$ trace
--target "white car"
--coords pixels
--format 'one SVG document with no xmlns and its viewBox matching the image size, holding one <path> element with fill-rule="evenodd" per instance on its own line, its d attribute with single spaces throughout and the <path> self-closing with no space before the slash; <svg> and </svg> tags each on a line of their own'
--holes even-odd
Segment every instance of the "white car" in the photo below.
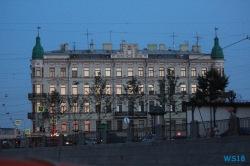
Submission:
<svg viewBox="0 0 250 166">
<path fill-rule="evenodd" d="M 97 144 L 97 142 L 96 138 L 90 138 L 86 140 L 86 144 L 89 145 L 93 145 Z"/>
</svg>

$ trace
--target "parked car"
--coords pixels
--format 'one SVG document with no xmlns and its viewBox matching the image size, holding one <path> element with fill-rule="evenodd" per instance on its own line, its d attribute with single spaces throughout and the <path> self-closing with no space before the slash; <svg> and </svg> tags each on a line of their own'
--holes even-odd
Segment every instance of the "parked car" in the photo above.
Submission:
<svg viewBox="0 0 250 166">
<path fill-rule="evenodd" d="M 245 127 L 241 127 L 240 129 L 239 127 L 239 135 L 250 135 L 250 128 Z M 225 137 L 229 136 L 229 130 L 227 130 L 219 135 L 221 136 L 219 137 Z"/>
<path fill-rule="evenodd" d="M 90 138 L 86 140 L 86 144 L 89 145 L 93 145 L 97 144 L 97 142 L 96 138 Z"/>
<path fill-rule="evenodd" d="M 154 142 L 156 139 L 156 135 L 154 134 L 150 134 L 152 135 L 148 135 L 141 140 L 144 142 Z"/>
</svg>

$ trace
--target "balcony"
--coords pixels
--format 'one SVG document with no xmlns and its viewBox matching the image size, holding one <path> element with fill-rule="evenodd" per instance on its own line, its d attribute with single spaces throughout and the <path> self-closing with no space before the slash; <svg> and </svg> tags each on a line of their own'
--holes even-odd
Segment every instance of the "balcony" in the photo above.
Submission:
<svg viewBox="0 0 250 166">
<path fill-rule="evenodd" d="M 28 119 L 35 119 L 35 113 L 33 112 L 29 112 L 27 116 Z"/>
<path fill-rule="evenodd" d="M 47 94 L 45 93 L 29 93 L 28 95 L 28 99 L 32 99 L 39 98 L 37 99 L 41 98 L 39 99 L 43 98 L 46 98 Z"/>
</svg>

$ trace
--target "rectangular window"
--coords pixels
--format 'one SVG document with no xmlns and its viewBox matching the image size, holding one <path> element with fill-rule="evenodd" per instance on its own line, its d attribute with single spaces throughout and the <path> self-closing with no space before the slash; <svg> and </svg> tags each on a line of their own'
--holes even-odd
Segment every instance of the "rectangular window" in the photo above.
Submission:
<svg viewBox="0 0 250 166">
<path fill-rule="evenodd" d="M 144 68 L 140 67 L 138 69 L 138 75 L 139 77 L 143 77 L 144 76 L 143 69 Z"/>
<path fill-rule="evenodd" d="M 60 71 L 60 77 L 66 77 L 66 68 L 61 68 Z"/>
<path fill-rule="evenodd" d="M 61 131 L 63 132 L 67 132 L 67 122 L 63 121 L 62 120 L 61 127 L 62 128 Z"/>
<path fill-rule="evenodd" d="M 164 75 L 164 68 L 160 67 L 162 68 L 159 68 L 159 75 L 160 77 L 164 77 L 165 73 Z"/>
<path fill-rule="evenodd" d="M 101 73 L 101 72 L 100 68 L 95 68 L 95 76 L 99 76 Z"/>
<path fill-rule="evenodd" d="M 120 68 L 116 68 L 116 75 L 117 77 L 121 77 L 122 75 L 122 69 Z"/>
<path fill-rule="evenodd" d="M 117 130 L 122 130 L 122 120 L 117 120 Z"/>
<path fill-rule="evenodd" d="M 49 68 L 49 77 L 55 77 L 55 68 Z"/>
<path fill-rule="evenodd" d="M 41 72 L 40 67 L 37 67 L 36 70 L 36 77 L 41 77 Z"/>
<path fill-rule="evenodd" d="M 35 77 L 35 67 L 32 67 L 32 77 Z"/>
<path fill-rule="evenodd" d="M 139 120 L 139 128 L 144 128 L 144 120 Z"/>
<path fill-rule="evenodd" d="M 106 94 L 111 94 L 111 85 L 106 85 Z"/>
<path fill-rule="evenodd" d="M 139 85 L 139 94 L 145 93 L 144 92 L 144 85 L 140 84 L 142 85 Z"/>
<path fill-rule="evenodd" d="M 175 76 L 175 69 L 172 67 L 170 67 L 169 70 L 170 70 L 170 74 L 171 76 Z"/>
<path fill-rule="evenodd" d="M 90 132 L 90 121 L 84 121 L 84 128 L 85 132 Z"/>
<path fill-rule="evenodd" d="M 72 68 L 72 77 L 77 77 L 77 68 Z"/>
<path fill-rule="evenodd" d="M 66 103 L 61 103 L 61 113 L 66 113 Z"/>
<path fill-rule="evenodd" d="M 117 106 L 117 112 L 122 112 L 122 102 L 119 102 Z"/>
<path fill-rule="evenodd" d="M 196 68 L 191 68 L 191 77 L 196 77 Z"/>
<path fill-rule="evenodd" d="M 72 95 L 77 95 L 78 94 L 77 85 L 72 85 Z"/>
<path fill-rule="evenodd" d="M 128 77 L 132 77 L 133 75 L 133 68 L 128 68 L 127 73 L 128 71 Z"/>
<path fill-rule="evenodd" d="M 89 77 L 90 75 L 89 68 L 84 68 L 84 77 Z"/>
<path fill-rule="evenodd" d="M 129 94 L 133 94 L 133 86 L 131 85 L 126 86 L 128 87 L 127 93 Z"/>
<path fill-rule="evenodd" d="M 111 77 L 111 68 L 106 68 L 105 73 L 106 71 L 106 77 Z"/>
<path fill-rule="evenodd" d="M 217 71 L 218 75 L 221 75 L 221 69 L 219 68 L 217 68 Z"/>
<path fill-rule="evenodd" d="M 181 90 L 182 92 L 186 92 L 186 85 L 184 84 L 181 85 Z"/>
<path fill-rule="evenodd" d="M 60 91 L 61 95 L 66 95 L 66 85 L 61 85 L 61 93 Z"/>
<path fill-rule="evenodd" d="M 107 122 L 107 130 L 110 131 L 111 129 L 111 121 L 107 121 L 106 124 Z"/>
<path fill-rule="evenodd" d="M 154 106 L 154 101 L 149 101 L 149 108 L 150 112 L 151 110 Z"/>
<path fill-rule="evenodd" d="M 202 76 L 205 76 L 206 72 L 207 72 L 207 68 L 204 68 L 203 66 L 202 71 Z"/>
<path fill-rule="evenodd" d="M 55 92 L 55 85 L 50 85 L 50 95 L 54 90 Z"/>
<path fill-rule="evenodd" d="M 154 69 L 150 67 L 149 69 L 148 67 L 148 75 L 149 77 L 153 77 L 154 75 Z"/>
<path fill-rule="evenodd" d="M 144 102 L 142 101 L 140 101 L 139 106 L 139 110 L 140 112 L 144 112 Z"/>
<path fill-rule="evenodd" d="M 55 113 L 55 108 L 56 110 L 55 106 L 54 102 L 53 104 L 52 102 L 50 105 L 50 113 Z"/>
<path fill-rule="evenodd" d="M 149 91 L 149 95 L 153 95 L 154 93 L 154 85 L 150 84 L 149 86 L 148 84 Z"/>
<path fill-rule="evenodd" d="M 78 122 L 79 121 L 75 120 L 73 122 L 73 131 L 77 132 L 79 129 Z"/>
<path fill-rule="evenodd" d="M 91 103 L 88 102 L 84 103 L 84 111 L 85 113 L 89 113 L 90 111 L 90 104 Z"/>
<path fill-rule="evenodd" d="M 106 113 L 110 113 L 111 111 L 111 103 L 110 102 L 106 102 L 106 107 L 105 105 Z"/>
<path fill-rule="evenodd" d="M 87 95 L 90 93 L 90 86 L 88 85 L 84 85 L 84 94 Z"/>
<path fill-rule="evenodd" d="M 96 113 L 100 113 L 101 111 L 101 104 L 98 102 L 96 102 Z"/>
<path fill-rule="evenodd" d="M 181 77 L 186 77 L 186 68 L 181 68 Z"/>
<path fill-rule="evenodd" d="M 74 113 L 78 113 L 78 103 L 73 103 L 72 113 L 73 112 Z"/>
<path fill-rule="evenodd" d="M 41 85 L 36 85 L 36 93 L 39 94 L 41 93 Z"/>
<path fill-rule="evenodd" d="M 196 85 L 191 85 L 191 88 L 192 94 L 196 93 L 197 87 Z"/>
<path fill-rule="evenodd" d="M 116 85 L 116 94 L 122 94 L 122 85 Z"/>
</svg>

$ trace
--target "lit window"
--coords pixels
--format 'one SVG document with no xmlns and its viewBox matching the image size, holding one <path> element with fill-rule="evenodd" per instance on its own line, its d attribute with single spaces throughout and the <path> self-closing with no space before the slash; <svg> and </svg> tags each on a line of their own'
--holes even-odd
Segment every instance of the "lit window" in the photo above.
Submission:
<svg viewBox="0 0 250 166">
<path fill-rule="evenodd" d="M 79 121 L 75 120 L 73 122 L 73 129 L 74 131 L 78 131 L 79 127 L 78 129 L 78 122 Z"/>
<path fill-rule="evenodd" d="M 55 85 L 50 85 L 50 95 L 54 90 L 55 92 Z"/>
<path fill-rule="evenodd" d="M 61 124 L 62 131 L 61 129 L 62 132 L 67 132 L 67 122 L 63 121 Z"/>
<path fill-rule="evenodd" d="M 150 67 L 149 69 L 148 67 L 148 75 L 149 77 L 153 77 L 154 75 L 154 69 Z"/>
<path fill-rule="evenodd" d="M 84 68 L 84 77 L 89 77 L 89 68 Z"/>
<path fill-rule="evenodd" d="M 66 95 L 66 86 L 65 85 L 61 85 L 61 95 Z"/>
<path fill-rule="evenodd" d="M 117 77 L 121 77 L 122 75 L 122 69 L 120 68 L 116 68 L 116 75 Z"/>
<path fill-rule="evenodd" d="M 196 93 L 197 87 L 196 85 L 191 85 L 192 94 Z"/>
<path fill-rule="evenodd" d="M 106 77 L 110 77 L 111 75 L 111 69 L 110 68 L 106 68 L 106 72 L 105 70 L 106 74 Z"/>
<path fill-rule="evenodd" d="M 207 68 L 202 68 L 202 76 L 206 76 L 205 75 L 207 71 Z"/>
<path fill-rule="evenodd" d="M 89 85 L 84 85 L 84 94 L 87 95 L 89 94 L 90 89 Z"/>
<path fill-rule="evenodd" d="M 192 77 L 196 77 L 196 68 L 191 68 L 191 75 Z"/>
<path fill-rule="evenodd" d="M 84 128 L 85 132 L 89 132 L 90 130 L 90 121 L 84 121 Z"/>
<path fill-rule="evenodd" d="M 55 68 L 49 68 L 49 77 L 55 77 Z"/>
<path fill-rule="evenodd" d="M 128 77 L 134 76 L 133 75 L 133 68 L 128 68 L 127 72 L 128 70 Z"/>
<path fill-rule="evenodd" d="M 90 103 L 86 102 L 85 104 L 84 102 L 84 111 L 85 113 L 89 113 L 90 111 Z"/>
<path fill-rule="evenodd" d="M 61 113 L 65 113 L 66 111 L 66 103 L 61 103 Z"/>
<path fill-rule="evenodd" d="M 41 107 L 41 103 L 36 103 L 36 110 L 37 108 L 36 112 L 38 112 L 39 108 L 40 105 Z"/>
<path fill-rule="evenodd" d="M 164 68 L 159 68 L 159 75 L 160 77 L 164 77 Z"/>
<path fill-rule="evenodd" d="M 77 68 L 72 68 L 72 77 L 77 77 Z"/>
<path fill-rule="evenodd" d="M 116 94 L 122 94 L 122 85 L 116 85 Z"/>
<path fill-rule="evenodd" d="M 66 77 L 66 68 L 61 68 L 60 71 L 60 77 Z"/>
<path fill-rule="evenodd" d="M 139 85 L 139 94 L 140 94 L 144 92 L 144 85 Z"/>
<path fill-rule="evenodd" d="M 218 75 L 221 75 L 221 69 L 219 68 L 217 68 L 217 71 Z"/>
<path fill-rule="evenodd" d="M 101 72 L 100 69 L 101 68 L 95 68 L 95 76 L 99 76 Z"/>
<path fill-rule="evenodd" d="M 186 77 L 186 68 L 181 68 L 181 77 Z"/>
<path fill-rule="evenodd" d="M 106 94 L 111 94 L 111 85 L 106 85 Z"/>
<path fill-rule="evenodd" d="M 181 85 L 181 90 L 182 92 L 186 92 L 186 85 L 184 84 Z"/>
<path fill-rule="evenodd" d="M 73 103 L 73 108 L 72 112 L 74 113 L 78 113 L 78 104 L 77 103 Z"/>
<path fill-rule="evenodd" d="M 169 67 L 170 73 L 171 76 L 175 76 L 175 70 L 172 66 L 170 69 Z"/>
<path fill-rule="evenodd" d="M 39 94 L 41 93 L 41 85 L 36 85 L 36 93 Z"/>
<path fill-rule="evenodd" d="M 149 89 L 149 94 L 152 95 L 154 94 L 154 85 L 148 85 Z"/>
<path fill-rule="evenodd" d="M 77 95 L 78 94 L 77 85 L 72 85 L 72 95 Z"/>
<path fill-rule="evenodd" d="M 37 67 L 36 70 L 36 77 L 41 77 L 41 74 L 40 67 Z"/>
<path fill-rule="evenodd" d="M 138 75 L 139 77 L 143 77 L 144 76 L 143 72 L 143 68 L 139 67 L 138 70 Z"/>
</svg>

